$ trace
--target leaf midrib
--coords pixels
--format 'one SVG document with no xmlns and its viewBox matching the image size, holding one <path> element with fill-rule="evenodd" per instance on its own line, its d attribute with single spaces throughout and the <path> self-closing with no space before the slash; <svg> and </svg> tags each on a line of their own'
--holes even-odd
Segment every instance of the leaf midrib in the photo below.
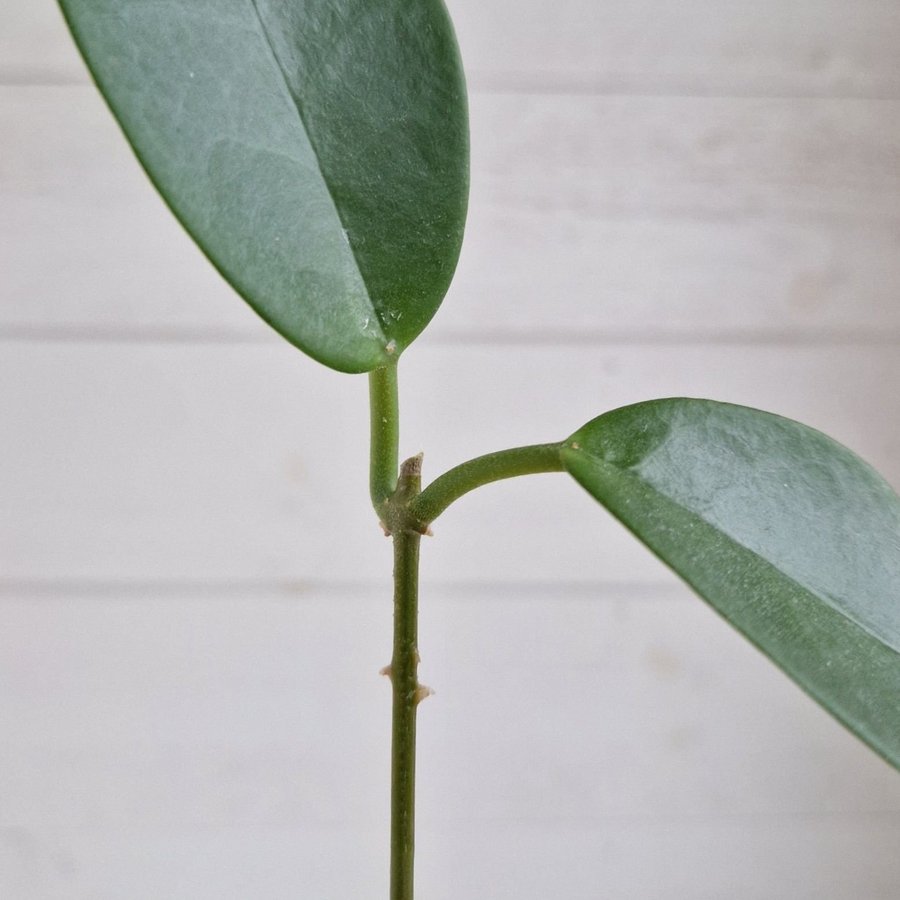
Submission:
<svg viewBox="0 0 900 900">
<path fill-rule="evenodd" d="M 291 88 L 290 82 L 261 15 L 257 0 L 249 0 L 255 22 L 276 66 L 284 89 L 290 98 L 314 156 L 317 170 L 339 223 L 345 236 L 347 245 L 354 267 L 365 290 L 367 299 L 383 342 L 388 339 L 384 321 L 377 307 L 373 301 L 369 287 L 361 268 L 339 205 L 336 200 L 332 188 L 322 166 L 320 155 L 309 128 L 300 99 Z"/>
</svg>

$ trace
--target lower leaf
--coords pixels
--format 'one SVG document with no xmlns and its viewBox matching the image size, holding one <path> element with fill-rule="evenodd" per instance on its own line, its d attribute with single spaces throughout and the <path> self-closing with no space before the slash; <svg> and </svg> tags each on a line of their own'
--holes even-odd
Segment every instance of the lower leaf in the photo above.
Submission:
<svg viewBox="0 0 900 900">
<path fill-rule="evenodd" d="M 759 410 L 702 400 L 673 399 L 636 404 L 599 416 L 565 442 L 561 457 L 566 470 L 646 545 L 821 704 L 896 767 L 900 768 L 900 498 L 872 468 L 843 446 L 809 427 Z"/>
</svg>

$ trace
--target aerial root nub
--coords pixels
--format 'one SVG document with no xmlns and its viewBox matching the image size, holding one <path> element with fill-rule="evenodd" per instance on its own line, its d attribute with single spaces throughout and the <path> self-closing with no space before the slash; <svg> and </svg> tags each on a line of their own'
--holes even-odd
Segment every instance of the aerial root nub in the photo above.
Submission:
<svg viewBox="0 0 900 900">
<path fill-rule="evenodd" d="M 420 684 L 415 691 L 414 700 L 415 704 L 417 705 L 430 696 L 434 695 L 434 690 L 427 686 Z"/>
</svg>

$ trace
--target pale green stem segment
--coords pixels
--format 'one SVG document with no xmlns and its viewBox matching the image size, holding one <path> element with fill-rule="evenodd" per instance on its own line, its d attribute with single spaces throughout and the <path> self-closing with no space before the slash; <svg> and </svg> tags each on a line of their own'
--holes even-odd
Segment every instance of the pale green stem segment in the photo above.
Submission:
<svg viewBox="0 0 900 900">
<path fill-rule="evenodd" d="M 392 661 L 386 673 L 391 677 L 393 691 L 391 804 L 391 900 L 413 900 L 414 876 L 416 717 L 418 703 L 431 692 L 419 684 L 417 675 L 419 659 L 417 642 L 419 545 L 422 536 L 415 530 L 402 527 L 393 532 L 394 562 L 394 632 Z M 421 481 L 421 456 L 406 461 L 401 468 L 395 501 L 406 504 L 419 492 Z"/>
<path fill-rule="evenodd" d="M 414 520 L 425 525 L 433 521 L 452 503 L 463 495 L 474 489 L 490 482 L 522 475 L 562 471 L 561 451 L 564 443 L 552 443 L 515 448 L 484 455 L 463 463 L 440 476 L 409 503 L 408 512 Z"/>
<path fill-rule="evenodd" d="M 384 504 L 393 493 L 397 484 L 399 431 L 399 413 L 397 367 L 395 363 L 385 367 L 376 369 L 369 373 L 370 404 L 370 492 L 373 505 L 380 518 L 384 520 Z"/>
</svg>

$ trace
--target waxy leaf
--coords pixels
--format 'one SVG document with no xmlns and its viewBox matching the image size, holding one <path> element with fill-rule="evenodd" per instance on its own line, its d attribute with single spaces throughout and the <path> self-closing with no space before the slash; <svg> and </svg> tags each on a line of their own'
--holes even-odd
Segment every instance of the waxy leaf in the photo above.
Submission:
<svg viewBox="0 0 900 900">
<path fill-rule="evenodd" d="M 743 407 L 701 400 L 673 399 L 643 403 L 613 411 L 590 422 L 568 440 L 562 454 L 564 467 L 658 556 L 825 707 L 893 764 L 900 768 L 900 499 L 878 474 L 847 449 L 817 431 L 784 418 Z"/>
<path fill-rule="evenodd" d="M 59 0 L 63 12 L 92 73 L 144 167 L 173 211 L 220 271 L 257 312 L 290 341 L 325 364 L 343 371 L 366 372 L 394 358 L 420 333 L 440 305 L 454 271 L 462 239 L 468 190 L 468 131 L 464 82 L 453 30 L 442 0 Z"/>
</svg>

